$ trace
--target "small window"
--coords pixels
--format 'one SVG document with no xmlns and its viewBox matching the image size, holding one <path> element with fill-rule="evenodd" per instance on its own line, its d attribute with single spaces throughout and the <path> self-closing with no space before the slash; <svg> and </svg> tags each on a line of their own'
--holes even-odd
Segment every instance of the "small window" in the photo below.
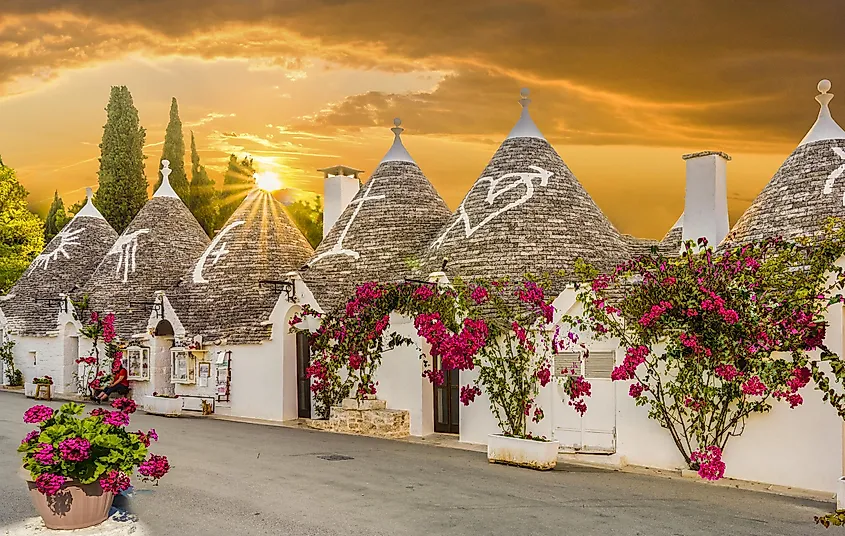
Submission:
<svg viewBox="0 0 845 536">
<path fill-rule="evenodd" d="M 615 352 L 609 351 L 601 352 L 589 352 L 589 354 L 585 359 L 584 354 L 575 352 L 570 352 L 555 354 L 555 375 L 560 376 L 566 376 L 568 373 L 562 373 L 563 370 L 570 370 L 574 369 L 588 379 L 610 379 L 612 371 L 615 365 Z"/>
<path fill-rule="evenodd" d="M 580 372 L 581 368 L 581 354 L 577 352 L 564 352 L 562 353 L 555 354 L 554 359 L 554 375 L 559 376 L 566 376 L 570 373 L 562 371 L 566 370 L 568 371 L 574 368 L 576 370 Z"/>
<path fill-rule="evenodd" d="M 179 347 L 171 349 L 171 383 L 192 384 L 196 383 L 196 358 L 192 352 L 186 348 Z"/>
<path fill-rule="evenodd" d="M 37 365 L 37 352 L 33 351 L 30 351 L 29 354 L 31 361 L 33 365 Z"/>
<path fill-rule="evenodd" d="M 150 377 L 149 354 L 149 348 L 135 346 L 131 346 L 126 349 L 128 368 L 128 379 L 138 381 L 149 381 Z"/>
</svg>

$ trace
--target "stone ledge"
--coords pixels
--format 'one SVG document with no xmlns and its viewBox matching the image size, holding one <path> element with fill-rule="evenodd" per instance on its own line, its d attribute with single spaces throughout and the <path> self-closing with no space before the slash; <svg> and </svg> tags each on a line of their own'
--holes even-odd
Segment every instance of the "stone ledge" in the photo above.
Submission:
<svg viewBox="0 0 845 536">
<path fill-rule="evenodd" d="M 366 400 L 359 402 L 353 399 L 345 399 L 341 406 L 332 406 L 329 420 L 306 420 L 306 426 L 316 429 L 339 433 L 370 436 L 391 439 L 407 438 L 410 434 L 410 419 L 409 412 L 404 410 L 392 410 L 386 409 L 386 401 L 380 400 Z"/>
</svg>

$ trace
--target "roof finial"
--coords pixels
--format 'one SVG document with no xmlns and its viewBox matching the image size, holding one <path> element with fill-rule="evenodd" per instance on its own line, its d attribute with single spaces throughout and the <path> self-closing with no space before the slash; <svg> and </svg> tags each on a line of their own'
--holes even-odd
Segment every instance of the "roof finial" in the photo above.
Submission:
<svg viewBox="0 0 845 536">
<path fill-rule="evenodd" d="M 100 212 L 96 208 L 93 203 L 93 189 L 90 187 L 86 187 L 86 202 L 80 210 L 75 217 L 92 217 L 102 219 L 104 219 Z"/>
<path fill-rule="evenodd" d="M 91 201 L 93 197 L 93 189 L 90 187 L 86 187 L 86 199 L 89 201 Z"/>
<path fill-rule="evenodd" d="M 815 123 L 799 145 L 817 141 L 833 139 L 841 139 L 845 138 L 845 132 L 833 119 L 828 106 L 834 95 L 829 92 L 832 86 L 831 82 L 827 79 L 823 79 L 816 85 L 819 93 L 815 98 L 820 105 L 820 109 L 818 117 Z"/>
<path fill-rule="evenodd" d="M 514 138 L 526 137 L 544 139 L 544 137 L 534 123 L 529 114 L 528 107 L 531 101 L 529 97 L 530 91 L 528 88 L 522 88 L 520 92 L 521 97 L 519 101 L 522 108 L 521 114 L 519 119 L 507 137 L 507 139 Z"/>
<path fill-rule="evenodd" d="M 818 83 L 817 88 L 820 94 L 814 98 L 823 106 L 827 106 L 834 96 L 835 95 L 827 93 L 829 92 L 832 86 L 831 82 L 827 79 L 823 79 Z"/>
<path fill-rule="evenodd" d="M 390 129 L 395 135 L 397 138 L 404 130 L 404 128 L 401 128 L 402 120 L 398 117 L 397 117 L 393 119 L 394 127 Z"/>
<path fill-rule="evenodd" d="M 153 197 L 171 197 L 179 199 L 179 198 L 169 181 L 169 176 L 172 171 L 169 167 L 170 163 L 167 159 L 161 160 L 162 167 L 160 171 L 162 176 L 162 182 Z"/>
<path fill-rule="evenodd" d="M 401 126 L 402 122 L 399 117 L 393 119 L 394 126 L 391 130 L 395 136 L 392 146 L 384 157 L 381 162 L 394 161 L 415 162 L 403 145 L 400 135 L 404 130 Z"/>
<path fill-rule="evenodd" d="M 529 97 L 530 92 L 529 88 L 522 88 L 520 92 L 521 97 L 519 101 L 523 108 L 527 108 L 531 101 Z"/>
</svg>

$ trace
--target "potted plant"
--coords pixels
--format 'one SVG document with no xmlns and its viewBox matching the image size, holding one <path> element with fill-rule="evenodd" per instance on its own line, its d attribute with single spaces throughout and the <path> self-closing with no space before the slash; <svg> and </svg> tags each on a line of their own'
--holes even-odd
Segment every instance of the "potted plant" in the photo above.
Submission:
<svg viewBox="0 0 845 536">
<path fill-rule="evenodd" d="M 47 375 L 46 375 L 42 378 L 37 377 L 32 380 L 32 383 L 35 385 L 43 384 L 44 385 L 53 385 L 53 380 L 51 376 Z"/>
<path fill-rule="evenodd" d="M 183 401 L 176 395 L 160 394 L 154 391 L 153 394 L 145 396 L 143 400 L 143 408 L 146 413 L 177 417 L 181 415 L 183 405 Z"/>
<path fill-rule="evenodd" d="M 25 412 L 23 422 L 37 424 L 38 428 L 27 434 L 18 449 L 23 455 L 23 467 L 28 473 L 27 480 L 33 504 L 49 529 L 76 529 L 97 525 L 106 519 L 115 494 L 123 491 L 130 486 L 130 479 L 136 467 L 143 480 L 157 481 L 169 471 L 167 457 L 148 454 L 149 443 L 158 439 L 155 430 L 130 432 L 125 429 L 136 406 L 132 399 L 122 398 L 112 402 L 113 411 L 97 408 L 88 416 L 80 417 L 85 407 L 72 402 L 62 405 L 58 412 L 44 405 L 35 405 Z"/>
</svg>

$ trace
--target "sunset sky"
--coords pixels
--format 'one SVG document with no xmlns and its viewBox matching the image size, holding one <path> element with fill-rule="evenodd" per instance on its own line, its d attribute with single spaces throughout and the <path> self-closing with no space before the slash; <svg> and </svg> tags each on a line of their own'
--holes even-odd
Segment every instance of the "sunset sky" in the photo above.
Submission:
<svg viewBox="0 0 845 536">
<path fill-rule="evenodd" d="M 728 191 L 732 221 L 738 217 L 812 125 L 818 112 L 816 84 L 823 77 L 833 82 L 832 114 L 845 125 L 845 2 L 840 0 L 792 1 L 429 0 L 422 1 L 262 0 L 74 0 L 1 0 L 0 5 L 0 154 L 29 190 L 31 206 L 43 213 L 56 188 L 68 205 L 83 197 L 85 186 L 95 186 L 105 107 L 111 85 L 128 85 L 147 133 L 147 178 L 153 185 L 172 95 L 178 99 L 187 144 L 193 129 L 203 162 L 218 181 L 230 153 L 253 155 L 260 170 L 279 172 L 286 186 L 305 195 L 323 192 L 318 168 L 341 163 L 371 172 L 390 146 L 392 118 L 402 117 L 405 145 L 451 208 L 455 208 L 519 116 L 519 88 L 530 87 L 534 121 L 608 216 L 622 231 L 644 237 L 662 237 L 683 209 L 684 153 L 709 149 L 729 152 Z"/>
</svg>

